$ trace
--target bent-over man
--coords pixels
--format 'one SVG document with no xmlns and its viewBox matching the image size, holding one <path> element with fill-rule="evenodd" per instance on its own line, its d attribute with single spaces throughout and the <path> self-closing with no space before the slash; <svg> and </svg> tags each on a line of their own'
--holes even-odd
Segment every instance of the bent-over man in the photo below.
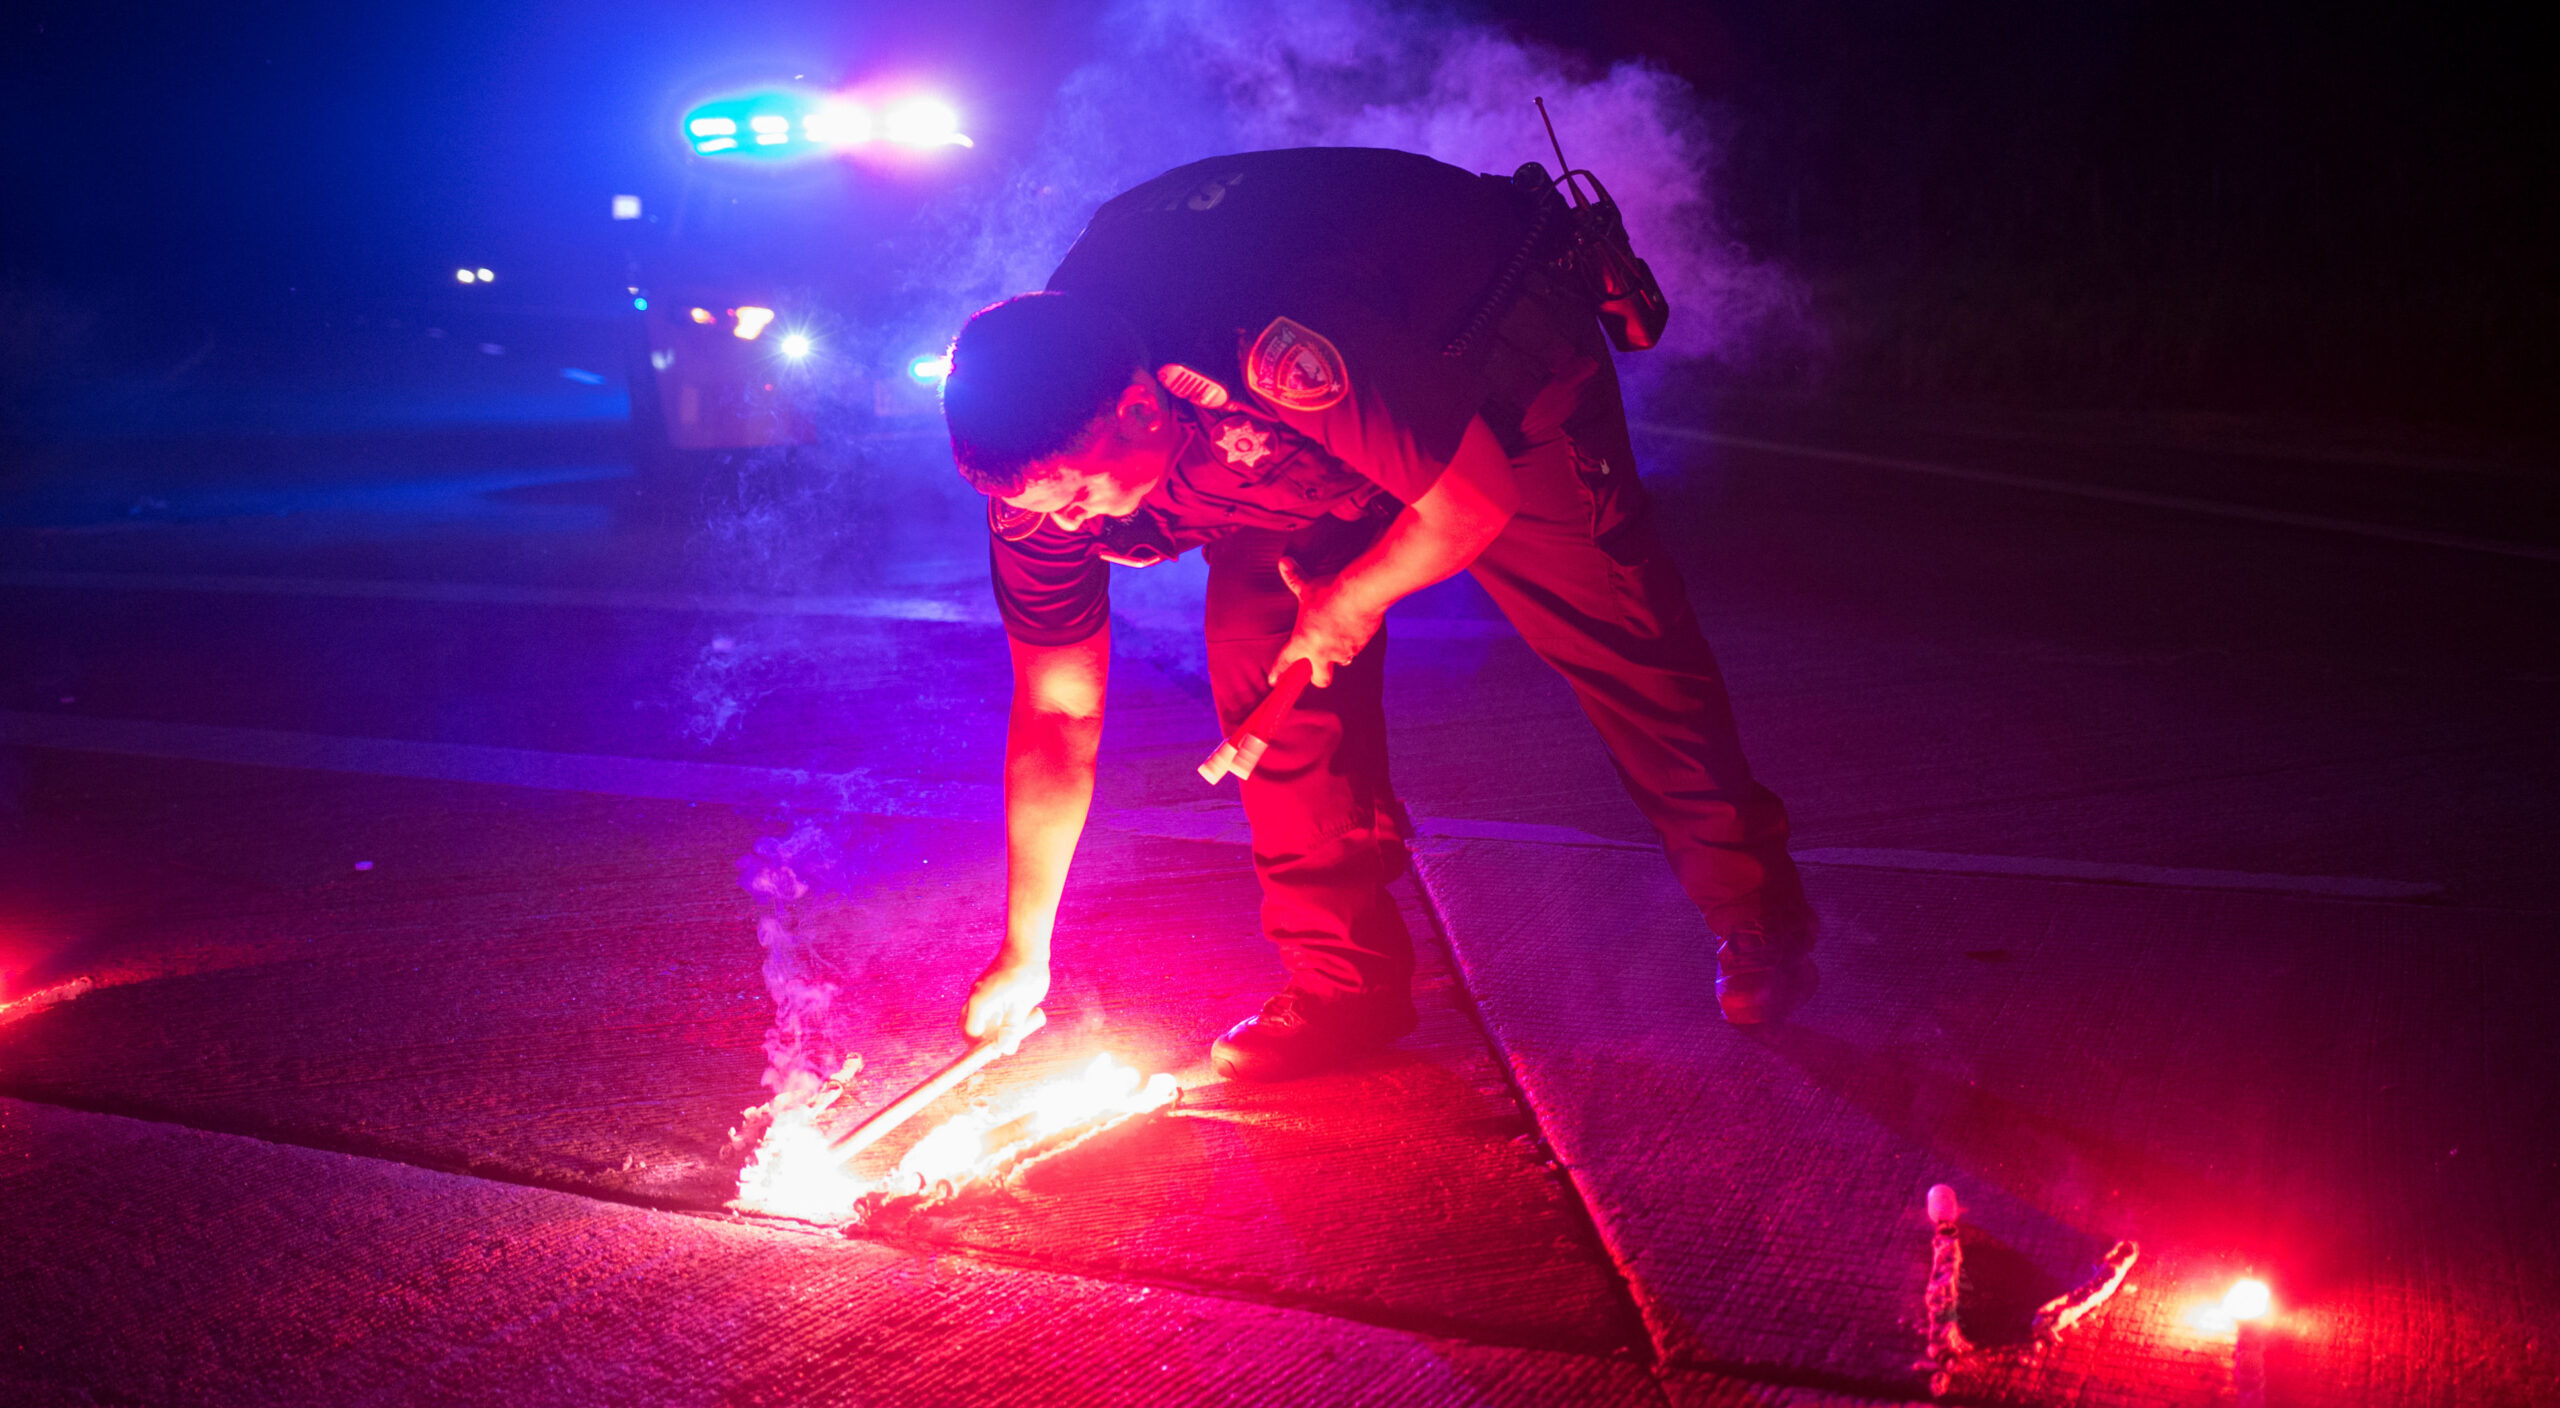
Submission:
<svg viewBox="0 0 2560 1408">
<path fill-rule="evenodd" d="M 1210 683 L 1222 727 L 1233 729 L 1296 659 L 1311 662 L 1314 682 L 1242 786 L 1267 930 L 1290 975 L 1284 990 L 1214 1043 L 1213 1066 L 1231 1079 L 1281 1080 L 1391 1044 L 1413 1027 L 1411 941 L 1387 886 L 1408 867 L 1409 822 L 1390 785 L 1382 696 L 1386 609 L 1413 591 L 1470 570 L 1528 644 L 1569 682 L 1718 942 L 1717 992 L 1726 1020 L 1745 1025 L 1778 1018 L 1812 991 L 1811 928 L 1779 800 L 1750 774 L 1719 673 L 1638 480 L 1616 374 L 1592 304 L 1558 273 L 1561 201 L 1552 191 L 1394 151 L 1321 148 L 1216 157 L 1171 171 L 1104 204 L 1042 291 L 980 311 L 954 342 L 943 402 L 960 472 L 988 498 L 992 575 L 1015 666 L 1004 779 L 1010 891 L 1004 944 L 967 999 L 962 1026 L 975 1039 L 1018 1020 L 1047 995 L 1054 916 L 1093 791 L 1110 650 L 1109 564 L 1150 565 L 1199 547 L 1209 566 L 1205 625 Z"/>
</svg>

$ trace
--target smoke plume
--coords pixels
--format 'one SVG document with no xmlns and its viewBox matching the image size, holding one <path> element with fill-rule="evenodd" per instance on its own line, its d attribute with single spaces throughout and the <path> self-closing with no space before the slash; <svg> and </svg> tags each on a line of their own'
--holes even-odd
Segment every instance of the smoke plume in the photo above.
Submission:
<svg viewBox="0 0 2560 1408">
<path fill-rule="evenodd" d="M 828 1021 L 843 985 L 811 930 L 821 923 L 811 891 L 841 885 L 844 854 L 838 839 L 819 823 L 804 820 L 783 836 L 764 838 L 739 864 L 741 884 L 758 899 L 757 936 L 765 954 L 764 975 L 776 1012 L 763 1044 L 769 1067 L 762 1083 L 780 1100 L 802 1099 L 843 1064 L 846 1055 Z"/>
<path fill-rule="evenodd" d="M 1572 163 L 1599 172 L 1620 204 L 1637 247 L 1655 269 L 1675 310 L 1664 347 L 1672 354 L 1744 362 L 1765 346 L 1801 337 L 1800 291 L 1788 277 L 1723 238 L 1712 194 L 1715 154 L 1705 107 L 1681 79 L 1639 62 L 1604 68 L 1434 9 L 1313 0 L 1279 6 L 1231 0 L 1118 0 L 1094 28 L 1112 45 L 1065 81 L 1036 149 L 1005 178 L 1000 195 L 944 212 L 918 250 L 939 253 L 914 284 L 952 328 L 974 307 L 1040 285 L 1100 201 L 1171 166 L 1225 152 L 1289 146 L 1354 145 L 1409 149 L 1467 169 L 1505 174 L 1528 159 L 1556 165 L 1531 99 L 1545 97 Z"/>
</svg>

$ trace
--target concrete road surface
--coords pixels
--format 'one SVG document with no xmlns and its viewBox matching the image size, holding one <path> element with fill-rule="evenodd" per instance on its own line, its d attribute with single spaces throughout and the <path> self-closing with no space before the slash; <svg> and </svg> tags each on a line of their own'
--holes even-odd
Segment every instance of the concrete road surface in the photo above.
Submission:
<svg viewBox="0 0 2560 1408">
<path fill-rule="evenodd" d="M 850 1103 L 878 1103 L 956 1052 L 955 1009 L 1001 921 L 998 757 L 1007 687 L 977 514 L 927 427 L 884 425 L 801 464 L 637 480 L 601 401 L 535 426 L 342 419 L 292 435 L 67 436 L 16 452 L 0 540 L 0 1401 L 33 1403 L 1826 1404 L 1923 1399 L 1924 1190 L 1948 1182 L 1967 1205 L 1964 1401 L 2095 1404 L 2498 1404 L 2560 1402 L 2560 1105 L 2555 1088 L 2560 559 L 2541 479 L 2512 468 L 1980 434 L 1866 418 L 1652 407 L 1648 469 L 1764 778 L 1788 800 L 1822 922 L 1822 995 L 1791 1024 L 1746 1034 L 1716 1018 L 1711 947 L 1569 697 L 1463 578 L 1400 606 L 1389 625 L 1397 780 L 1424 833 L 1402 897 L 1425 950 L 1416 1036 L 1350 1071 L 1278 1088 L 1216 1082 L 1205 1043 L 1277 986 L 1233 801 L 1190 771 L 1216 739 L 1199 667 L 1196 565 L 1121 573 L 1102 791 L 1063 915 L 1052 1027 L 914 1128 L 1077 1070 L 1099 1050 L 1183 1079 L 1184 1099 L 1038 1164 L 1004 1190 L 848 1230 L 739 1214 L 731 1136 L 780 1049 L 863 1066 Z M 2040 1354 L 2026 1318 L 2120 1237 L 2142 1248 L 2125 1290 Z M 2273 1285 L 2276 1311 L 2243 1331 L 2212 1310 L 2243 1274 Z M 782 858 L 804 888 L 786 901 L 742 885 Z"/>
</svg>

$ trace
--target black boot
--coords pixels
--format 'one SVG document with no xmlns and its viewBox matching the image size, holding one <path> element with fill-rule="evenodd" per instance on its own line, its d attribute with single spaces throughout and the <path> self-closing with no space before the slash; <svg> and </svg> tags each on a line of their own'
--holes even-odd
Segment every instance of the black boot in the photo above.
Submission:
<svg viewBox="0 0 2560 1408">
<path fill-rule="evenodd" d="M 1230 1079 L 1261 1082 L 1289 1080 L 1328 1069 L 1393 1043 L 1414 1029 L 1417 1015 L 1407 992 L 1401 989 L 1318 998 L 1292 985 L 1268 1001 L 1259 1014 L 1235 1025 L 1212 1045 L 1212 1066 L 1219 1075 Z"/>
<path fill-rule="evenodd" d="M 1718 973 L 1716 987 L 1720 1007 L 1727 1023 L 1745 1027 L 1781 1019 L 1811 997 L 1818 984 L 1818 972 L 1810 957 L 1810 938 L 1791 934 L 1773 934 L 1756 925 L 1739 928 L 1721 942 L 1717 953 Z"/>
</svg>

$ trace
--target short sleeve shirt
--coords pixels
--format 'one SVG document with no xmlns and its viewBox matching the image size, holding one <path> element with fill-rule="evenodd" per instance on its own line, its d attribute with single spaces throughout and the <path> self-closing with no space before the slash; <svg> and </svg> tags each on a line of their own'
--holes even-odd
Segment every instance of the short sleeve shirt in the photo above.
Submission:
<svg viewBox="0 0 2560 1408">
<path fill-rule="evenodd" d="M 1207 409 L 1169 397 L 1185 436 L 1166 479 L 1127 518 L 1095 519 L 1070 532 L 1041 516 L 988 499 L 991 569 L 996 598 L 1008 635 L 1029 645 L 1068 645 L 1088 638 L 1107 621 L 1110 564 L 1151 566 L 1241 529 L 1258 528 L 1294 534 L 1323 523 L 1339 530 L 1322 536 L 1344 562 L 1380 530 L 1396 502 L 1301 433 L 1248 405 Z"/>
</svg>

